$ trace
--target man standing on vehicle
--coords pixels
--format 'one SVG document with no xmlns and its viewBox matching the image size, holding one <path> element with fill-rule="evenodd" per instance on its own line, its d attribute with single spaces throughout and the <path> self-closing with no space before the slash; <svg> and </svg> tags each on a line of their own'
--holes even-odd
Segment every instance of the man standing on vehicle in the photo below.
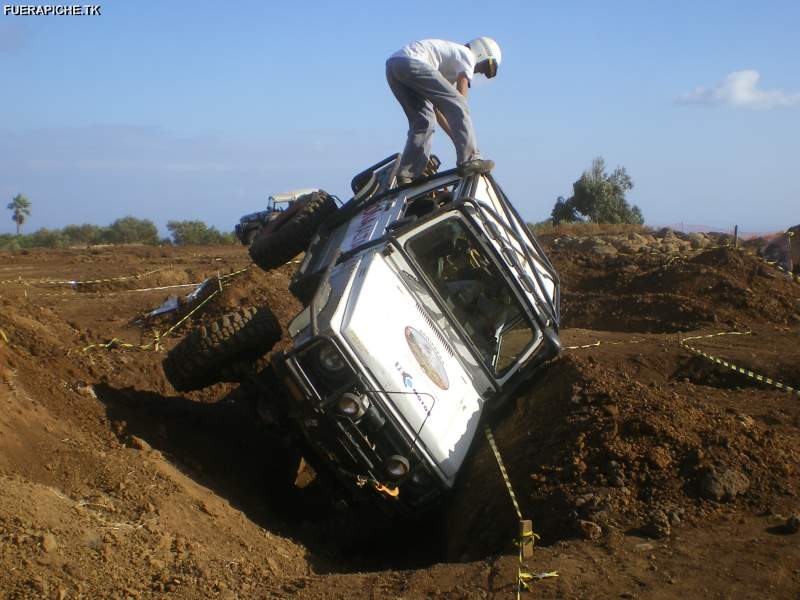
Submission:
<svg viewBox="0 0 800 600">
<path fill-rule="evenodd" d="M 434 117 L 453 142 L 456 150 L 458 171 L 462 176 L 490 172 L 494 165 L 493 161 L 481 159 L 466 98 L 474 72 L 493 78 L 501 61 L 501 51 L 496 41 L 488 37 L 479 37 L 465 44 L 435 39 L 426 39 L 410 43 L 392 55 L 386 62 L 386 75 L 389 86 L 406 113 L 409 123 L 408 137 L 400 162 L 397 178 L 398 186 L 409 183 L 423 174 L 431 152 L 431 138 L 434 128 Z"/>
</svg>

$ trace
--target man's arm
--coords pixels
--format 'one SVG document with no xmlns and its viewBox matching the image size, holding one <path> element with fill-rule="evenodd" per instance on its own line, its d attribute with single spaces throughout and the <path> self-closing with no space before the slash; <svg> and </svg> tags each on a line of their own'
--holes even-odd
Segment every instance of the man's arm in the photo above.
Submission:
<svg viewBox="0 0 800 600">
<path fill-rule="evenodd" d="M 469 86 L 469 80 L 465 73 L 461 72 L 458 76 L 456 84 L 457 91 L 466 98 L 468 94 Z"/>
<path fill-rule="evenodd" d="M 442 113 L 438 109 L 434 107 L 434 110 L 437 121 L 442 130 L 452 139 L 452 131 L 446 119 Z"/>
<path fill-rule="evenodd" d="M 469 87 L 469 80 L 465 73 L 461 72 L 458 76 L 455 87 L 459 94 L 465 97 L 467 96 Z M 445 117 L 438 109 L 434 108 L 436 118 L 439 125 L 446 134 L 452 139 L 452 131 Z"/>
</svg>

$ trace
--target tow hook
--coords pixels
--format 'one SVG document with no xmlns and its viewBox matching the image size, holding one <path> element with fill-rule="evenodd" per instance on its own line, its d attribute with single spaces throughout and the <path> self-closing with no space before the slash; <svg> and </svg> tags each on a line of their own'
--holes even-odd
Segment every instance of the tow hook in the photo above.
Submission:
<svg viewBox="0 0 800 600">
<path fill-rule="evenodd" d="M 394 487 L 388 486 L 376 480 L 359 475 L 356 475 L 356 485 L 362 489 L 367 483 L 371 483 L 376 492 L 383 494 L 391 498 L 399 498 L 399 487 Z"/>
<path fill-rule="evenodd" d="M 388 497 L 395 498 L 399 497 L 399 487 L 390 487 L 383 484 L 379 482 L 374 482 L 374 489 L 379 493 L 387 495 Z"/>
</svg>

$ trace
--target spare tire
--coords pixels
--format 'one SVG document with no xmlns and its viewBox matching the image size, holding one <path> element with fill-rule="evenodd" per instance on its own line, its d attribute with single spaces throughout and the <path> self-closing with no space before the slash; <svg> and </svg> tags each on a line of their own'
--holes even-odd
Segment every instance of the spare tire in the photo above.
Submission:
<svg viewBox="0 0 800 600">
<path fill-rule="evenodd" d="M 209 324 L 197 327 L 170 351 L 163 362 L 163 369 L 167 378 L 175 389 L 182 392 L 196 390 L 224 381 L 233 380 L 241 370 L 236 366 L 245 361 L 254 361 L 268 352 L 281 337 L 281 327 L 269 307 L 254 308 L 246 307 L 225 315 Z"/>
<path fill-rule="evenodd" d="M 252 259 L 258 266 L 267 271 L 283 265 L 302 252 L 307 249 L 319 225 L 332 213 L 337 209 L 334 199 L 324 191 L 317 191 L 302 197 L 297 201 L 304 204 L 293 214 L 271 231 L 262 231 L 253 241 L 249 248 L 249 252 Z"/>
</svg>

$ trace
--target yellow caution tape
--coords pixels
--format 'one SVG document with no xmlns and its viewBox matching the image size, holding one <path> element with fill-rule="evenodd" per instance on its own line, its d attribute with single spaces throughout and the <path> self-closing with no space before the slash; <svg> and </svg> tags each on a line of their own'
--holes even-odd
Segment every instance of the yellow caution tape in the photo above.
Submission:
<svg viewBox="0 0 800 600">
<path fill-rule="evenodd" d="M 686 343 L 688 340 L 704 339 L 724 335 L 747 335 L 751 332 L 723 332 L 704 336 L 695 336 L 679 340 L 679 344 L 687 350 L 723 367 L 727 368 L 735 372 L 757 381 L 794 394 L 800 397 L 800 389 L 788 385 L 774 379 L 757 373 L 751 370 L 743 368 L 732 363 L 712 355 Z"/>
<path fill-rule="evenodd" d="M 548 572 L 530 573 L 526 573 L 522 574 L 524 580 L 526 584 L 526 589 L 530 589 L 527 585 L 527 581 L 532 580 L 539 580 L 549 578 L 559 577 L 558 571 L 550 571 Z"/>
<path fill-rule="evenodd" d="M 524 554 L 531 549 L 540 536 L 532 530 L 520 535 L 520 539 L 514 543 L 519 547 L 518 556 L 517 585 L 516 597 L 519 600 L 522 591 L 530 591 L 529 581 L 537 580 L 560 576 L 557 571 L 538 573 L 530 573 L 524 561 Z M 485 435 L 494 455 L 518 518 L 522 523 L 523 519 L 522 514 L 508 474 L 491 430 L 488 424 L 484 430 Z"/>
<path fill-rule="evenodd" d="M 81 349 L 84 352 L 96 348 L 110 349 L 117 348 L 131 348 L 148 349 L 150 345 L 144 346 L 138 346 L 127 342 L 120 338 L 116 338 L 116 337 L 105 343 L 98 343 L 92 344 Z"/>
<path fill-rule="evenodd" d="M 15 279 L 0 280 L 0 284 L 15 284 L 28 286 L 33 285 L 68 285 L 73 286 L 102 283 L 140 279 L 171 267 L 164 266 L 144 272 L 131 275 L 100 279 L 90 280 L 49 280 L 45 279 L 27 280 L 20 277 Z M 222 281 L 223 281 L 246 271 L 250 268 L 251 264 L 227 274 L 219 276 Z M 181 284 L 189 286 L 189 284 Z"/>
<path fill-rule="evenodd" d="M 102 299 L 107 297 L 131 293 L 136 293 L 167 290 L 190 287 L 197 287 L 203 283 L 201 282 L 186 284 L 179 284 L 146 288 L 139 288 L 126 290 L 108 291 L 93 291 L 81 292 L 74 290 L 59 292 L 44 292 L 40 293 L 37 291 L 32 297 L 36 299 L 50 297 L 70 297 L 74 298 L 79 297 L 82 299 Z"/>
<path fill-rule="evenodd" d="M 73 286 L 89 284 L 102 283 L 135 279 L 139 279 L 163 270 L 168 267 L 159 267 L 159 268 L 148 271 L 127 276 L 82 281 L 78 280 L 48 280 L 44 279 L 36 280 L 24 280 L 21 278 L 6 280 L 0 280 L 0 284 L 40 285 L 69 285 Z"/>
<path fill-rule="evenodd" d="M 216 290 L 206 298 L 201 303 L 162 334 L 154 330 L 154 340 L 148 344 L 138 345 L 127 342 L 121 338 L 113 338 L 109 341 L 105 343 L 97 343 L 81 348 L 81 352 L 86 352 L 92 349 L 104 349 L 125 348 L 143 350 L 149 350 L 160 351 L 162 340 L 172 334 L 175 330 L 209 301 L 220 292 Z"/>
<path fill-rule="evenodd" d="M 678 341 L 682 344 L 687 341 L 703 339 L 708 339 L 716 337 L 727 336 L 743 336 L 750 335 L 753 333 L 749 331 L 726 331 L 688 337 L 682 338 Z"/>
<path fill-rule="evenodd" d="M 127 348 L 143 350 L 150 350 L 159 351 L 161 348 L 161 342 L 173 333 L 179 327 L 197 312 L 212 299 L 223 291 L 225 282 L 249 270 L 250 266 L 248 266 L 227 274 L 218 277 L 218 287 L 201 302 L 162 334 L 155 329 L 153 334 L 154 338 L 152 342 L 142 345 L 138 345 L 127 342 L 120 338 L 114 338 L 108 342 L 102 343 L 92 344 L 81 349 L 82 352 L 97 348 L 111 349 L 114 348 Z"/>
<path fill-rule="evenodd" d="M 615 342 L 603 341 L 599 340 L 592 343 L 581 345 L 571 346 L 567 346 L 563 347 L 563 350 L 570 350 L 585 349 L 593 347 L 597 347 L 601 345 L 629 345 L 642 343 L 647 340 L 643 340 L 633 339 L 632 340 L 614 341 Z"/>
<path fill-rule="evenodd" d="M 733 246 L 732 244 L 725 244 L 718 247 L 722 247 L 731 248 L 767 264 L 787 275 L 796 283 L 800 283 L 800 276 L 796 275 L 792 272 L 779 265 L 776 261 L 771 261 L 755 253 L 740 247 Z M 794 234 L 788 231 L 786 236 L 790 237 Z"/>
<path fill-rule="evenodd" d="M 500 454 L 490 427 L 487 425 L 484 430 L 485 435 L 493 452 L 499 467 L 502 476 L 507 488 L 516 512 L 518 519 L 522 520 L 522 514 L 514 492 L 506 469 L 504 463 Z"/>
</svg>

